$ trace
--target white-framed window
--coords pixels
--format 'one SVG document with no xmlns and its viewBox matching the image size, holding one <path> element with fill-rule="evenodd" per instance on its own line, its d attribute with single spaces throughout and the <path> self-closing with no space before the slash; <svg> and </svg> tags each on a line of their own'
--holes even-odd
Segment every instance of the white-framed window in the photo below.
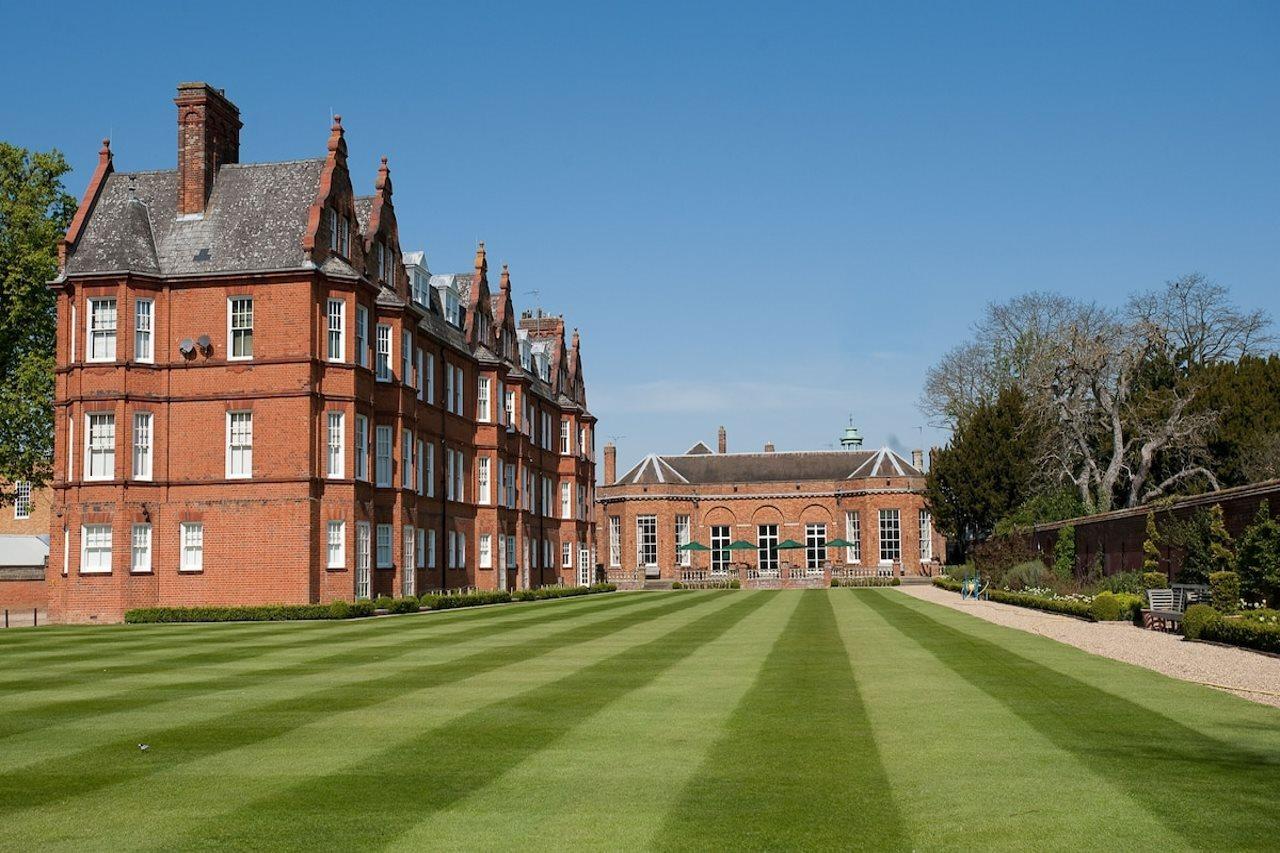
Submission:
<svg viewBox="0 0 1280 853">
<path fill-rule="evenodd" d="M 932 529 L 931 516 L 928 510 L 922 508 L 919 511 L 919 526 L 920 558 L 921 562 L 929 562 L 932 558 Z"/>
<path fill-rule="evenodd" d="M 445 361 L 444 366 L 445 381 L 444 400 L 446 411 L 453 413 L 454 395 L 453 390 L 455 375 L 452 365 Z"/>
<path fill-rule="evenodd" d="M 135 299 L 135 310 L 134 314 L 135 324 L 134 360 L 141 363 L 153 363 L 154 359 L 153 338 L 154 314 L 154 300 L 148 299 Z"/>
<path fill-rule="evenodd" d="M 561 545 L 561 564 L 563 568 L 571 568 L 573 563 L 573 543 L 570 541 L 564 541 Z"/>
<path fill-rule="evenodd" d="M 807 523 L 806 528 L 806 566 L 810 569 L 816 569 L 821 568 L 827 557 L 826 552 L 826 523 Z"/>
<path fill-rule="evenodd" d="M 115 416 L 111 413 L 88 413 L 86 417 L 85 461 L 83 475 L 85 480 L 111 480 L 115 475 Z"/>
<path fill-rule="evenodd" d="M 327 301 L 327 359 L 331 362 L 340 362 L 344 360 L 345 332 L 345 300 L 332 298 Z"/>
<path fill-rule="evenodd" d="M 561 519 L 570 519 L 573 517 L 572 512 L 572 484 L 568 481 L 561 481 L 560 486 L 560 493 L 561 515 Z"/>
<path fill-rule="evenodd" d="M 416 528 L 416 542 L 415 555 L 417 568 L 426 568 L 426 532 L 424 528 Z"/>
<path fill-rule="evenodd" d="M 642 567 L 656 566 L 658 561 L 657 520 L 655 515 L 644 515 L 636 517 L 636 538 L 637 564 Z"/>
<path fill-rule="evenodd" d="M 490 534 L 483 533 L 478 535 L 478 567 L 482 569 L 492 568 L 492 539 Z"/>
<path fill-rule="evenodd" d="M 75 440 L 75 424 L 76 420 L 70 411 L 68 411 L 67 422 L 67 477 L 68 481 L 74 481 Z M 68 553 L 64 547 L 64 556 Z"/>
<path fill-rule="evenodd" d="M 414 554 L 414 550 L 416 542 L 416 532 L 412 526 L 404 526 L 402 534 L 401 591 L 402 596 L 411 596 L 415 594 L 416 584 L 416 560 Z"/>
<path fill-rule="evenodd" d="M 547 567 L 553 567 L 552 559 L 553 542 L 549 539 L 543 539 L 543 565 Z"/>
<path fill-rule="evenodd" d="M 106 524 L 82 525 L 81 573 L 110 573 L 112 560 L 112 527 Z"/>
<path fill-rule="evenodd" d="M 375 365 L 376 379 L 383 382 L 390 381 L 392 377 L 391 367 L 392 359 L 392 330 L 390 326 L 385 324 L 377 324 L 376 329 L 376 356 Z"/>
<path fill-rule="evenodd" d="M 391 524 L 377 524 L 376 529 L 376 565 L 381 569 L 393 566 L 393 529 Z"/>
<path fill-rule="evenodd" d="M 452 325 L 456 327 L 460 326 L 461 320 L 460 303 L 456 292 L 451 289 L 445 289 L 444 292 L 445 297 L 444 301 L 445 315 L 448 322 Z"/>
<path fill-rule="evenodd" d="M 339 216 L 336 210 L 331 207 L 326 207 L 326 220 L 330 233 L 329 248 L 333 251 L 337 252 L 340 246 L 339 229 Z"/>
<path fill-rule="evenodd" d="M 253 431 L 252 412 L 228 412 L 226 422 L 227 446 L 227 455 L 226 474 L 228 478 L 250 478 L 252 474 Z"/>
<path fill-rule="evenodd" d="M 450 448 L 446 447 L 444 451 L 445 457 L 445 498 L 450 501 L 454 500 L 454 451 Z"/>
<path fill-rule="evenodd" d="M 483 505 L 489 505 L 491 498 L 490 469 L 490 457 L 481 455 L 477 457 L 477 503 Z"/>
<path fill-rule="evenodd" d="M 402 448 L 401 452 L 402 464 L 400 487 L 406 489 L 412 488 L 415 482 L 413 453 L 414 441 L 412 432 L 406 429 L 402 431 Z"/>
<path fill-rule="evenodd" d="M 845 516 L 846 523 L 845 538 L 852 544 L 846 547 L 846 563 L 861 564 L 861 545 L 860 516 L 858 511 L 846 511 Z"/>
<path fill-rule="evenodd" d="M 180 527 L 180 571 L 194 572 L 203 570 L 203 532 L 204 526 L 202 522 L 181 522 Z"/>
<path fill-rule="evenodd" d="M 579 484 L 577 487 L 577 518 L 581 520 L 586 518 L 586 489 L 585 485 Z"/>
<path fill-rule="evenodd" d="M 465 375 L 463 368 L 459 367 L 454 367 L 455 374 L 454 390 L 455 398 L 453 411 L 460 415 L 465 414 L 465 391 L 464 387 Z"/>
<path fill-rule="evenodd" d="M 432 529 L 427 531 L 426 554 L 426 558 L 427 568 L 436 569 L 437 561 L 437 535 L 436 530 Z"/>
<path fill-rule="evenodd" d="M 361 521 L 356 523 L 356 552 L 355 597 L 359 599 L 370 597 L 371 554 L 370 527 L 369 523 Z"/>
<path fill-rule="evenodd" d="M 731 531 L 728 525 L 710 527 L 710 562 L 712 571 L 718 573 L 727 572 L 730 564 L 730 552 L 727 547 L 731 541 Z"/>
<path fill-rule="evenodd" d="M 228 301 L 228 359 L 233 360 L 246 360 L 253 358 L 253 299 L 249 297 L 230 297 Z"/>
<path fill-rule="evenodd" d="M 543 476 L 541 478 L 541 486 L 542 490 L 540 511 L 543 516 L 550 517 L 553 513 L 553 484 L 550 478 Z"/>
<path fill-rule="evenodd" d="M 778 532 L 778 525 L 774 524 L 757 525 L 757 545 L 758 567 L 763 570 L 778 570 L 779 562 L 777 546 L 779 541 Z"/>
<path fill-rule="evenodd" d="M 454 530 L 447 531 L 446 558 L 446 567 L 451 569 L 457 567 L 457 534 Z"/>
<path fill-rule="evenodd" d="M 86 362 L 107 362 L 114 361 L 116 357 L 117 301 L 113 298 L 89 298 L 88 302 L 87 325 L 87 351 Z"/>
<path fill-rule="evenodd" d="M 368 421 L 366 416 L 358 414 L 355 417 L 355 480 L 367 481 L 369 477 L 368 466 L 368 450 L 369 446 Z"/>
<path fill-rule="evenodd" d="M 423 400 L 425 391 L 424 368 L 424 351 L 420 348 L 415 349 L 415 379 L 416 395 L 418 400 Z"/>
<path fill-rule="evenodd" d="M 611 567 L 620 567 L 621 563 L 621 518 L 618 516 L 609 516 L 608 520 L 609 548 L 609 562 Z"/>
<path fill-rule="evenodd" d="M 344 456 L 344 412 L 327 412 L 327 477 L 332 478 L 342 478 L 344 474 L 345 463 Z"/>
<path fill-rule="evenodd" d="M 516 398 L 515 391 L 510 389 L 504 388 L 503 396 L 504 418 L 504 423 L 513 428 L 518 428 L 518 422 L 516 412 Z"/>
<path fill-rule="evenodd" d="M 14 518 L 18 520 L 23 520 L 30 517 L 32 505 L 32 498 L 31 483 L 27 481 L 17 481 L 15 485 L 14 508 Z"/>
<path fill-rule="evenodd" d="M 401 375 L 400 379 L 401 383 L 407 385 L 411 384 L 411 369 L 413 349 L 413 337 L 411 332 L 404 330 L 402 334 L 401 361 Z"/>
<path fill-rule="evenodd" d="M 879 559 L 882 564 L 892 563 L 901 559 L 901 538 L 899 509 L 880 509 L 879 514 Z"/>
<path fill-rule="evenodd" d="M 465 488 L 467 467 L 465 455 L 463 451 L 455 451 L 454 476 L 454 499 L 459 502 L 465 502 L 466 498 Z"/>
<path fill-rule="evenodd" d="M 375 429 L 375 484 L 380 487 L 391 487 L 393 474 L 392 459 L 393 427 L 385 425 L 378 425 Z"/>
<path fill-rule="evenodd" d="M 426 461 L 425 484 L 425 492 L 427 497 L 435 497 L 435 442 L 426 444 Z"/>
<path fill-rule="evenodd" d="M 369 315 L 366 306 L 357 304 L 355 310 L 355 334 L 356 362 L 362 367 L 368 367 L 368 343 L 367 339 Z"/>
<path fill-rule="evenodd" d="M 480 422 L 489 422 L 491 417 L 490 410 L 490 378 L 482 376 L 477 378 L 477 420 Z"/>
<path fill-rule="evenodd" d="M 132 452 L 132 477 L 136 480 L 152 480 L 153 438 L 153 415 L 149 412 L 136 412 L 133 417 Z"/>
<path fill-rule="evenodd" d="M 380 241 L 375 243 L 375 252 L 377 275 L 379 280 L 386 281 L 389 264 L 387 257 L 388 253 L 384 244 Z"/>
<path fill-rule="evenodd" d="M 73 364 L 78 360 L 77 345 L 78 315 L 76 306 L 73 301 L 69 307 L 70 348 L 69 362 Z M 67 554 L 64 548 L 64 556 Z"/>
<path fill-rule="evenodd" d="M 425 381 L 425 402 L 434 405 L 435 401 L 434 387 L 435 371 L 435 363 L 434 354 L 426 353 Z"/>
<path fill-rule="evenodd" d="M 675 516 L 675 545 L 676 549 L 675 556 L 678 566 L 691 566 L 691 552 L 687 550 L 678 550 L 683 546 L 688 545 L 690 541 L 690 516 L 681 514 Z"/>
<path fill-rule="evenodd" d="M 415 466 L 415 483 L 416 493 L 420 496 L 424 494 L 425 481 L 424 470 L 425 463 L 424 456 L 424 441 L 418 438 L 416 441 Z"/>
<path fill-rule="evenodd" d="M 139 573 L 148 573 L 152 571 L 152 529 L 150 523 L 134 523 L 131 529 L 131 558 L 130 567 L 132 572 Z"/>
<path fill-rule="evenodd" d="M 465 532 L 458 532 L 458 559 L 457 568 L 466 569 L 466 536 Z"/>
<path fill-rule="evenodd" d="M 345 568 L 345 522 L 341 520 L 330 520 L 327 524 L 327 568 Z"/>
<path fill-rule="evenodd" d="M 560 432 L 560 453 L 563 455 L 570 455 L 572 450 L 572 427 L 570 419 L 566 418 L 562 418 Z"/>
</svg>

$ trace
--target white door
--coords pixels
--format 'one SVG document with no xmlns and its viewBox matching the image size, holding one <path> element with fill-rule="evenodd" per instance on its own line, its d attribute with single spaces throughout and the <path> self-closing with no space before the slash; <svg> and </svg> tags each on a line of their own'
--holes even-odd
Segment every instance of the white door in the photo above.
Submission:
<svg viewBox="0 0 1280 853">
<path fill-rule="evenodd" d="M 356 554 L 355 595 L 357 599 L 370 598 L 370 528 L 368 523 L 361 522 L 357 524 Z"/>
<path fill-rule="evenodd" d="M 591 582 L 590 548 L 584 546 L 580 548 L 579 554 L 578 577 L 578 586 L 589 586 Z"/>
</svg>

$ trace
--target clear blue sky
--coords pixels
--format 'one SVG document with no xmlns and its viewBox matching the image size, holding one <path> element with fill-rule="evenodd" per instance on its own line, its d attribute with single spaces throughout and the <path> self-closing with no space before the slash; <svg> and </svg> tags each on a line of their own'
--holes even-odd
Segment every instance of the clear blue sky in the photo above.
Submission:
<svg viewBox="0 0 1280 853">
<path fill-rule="evenodd" d="M 1280 311 L 1280 3 L 735 3 L 439 4 L 200 4 L 198 16 L 172 3 L 17 5 L 6 10 L 0 137 L 25 146 L 62 148 L 75 168 L 69 187 L 82 193 L 102 136 L 111 133 L 119 169 L 169 168 L 175 163 L 174 85 L 203 79 L 224 88 L 243 112 L 242 160 L 259 161 L 322 155 L 331 109 L 344 115 L 358 190 L 370 191 L 379 155 L 389 155 L 404 248 L 424 248 L 435 271 L 468 269 L 477 237 L 511 267 L 519 304 L 539 300 L 582 329 L 589 398 L 604 435 L 620 435 L 620 465 L 650 451 L 678 452 L 726 424 L 732 449 L 817 448 L 835 440 L 851 411 L 871 445 L 915 446 L 945 438 L 924 424 L 915 405 L 926 366 L 960 340 L 985 303 L 1031 289 L 1053 289 L 1110 302 L 1188 271 L 1200 271 L 1230 286 L 1241 303 Z"/>
</svg>

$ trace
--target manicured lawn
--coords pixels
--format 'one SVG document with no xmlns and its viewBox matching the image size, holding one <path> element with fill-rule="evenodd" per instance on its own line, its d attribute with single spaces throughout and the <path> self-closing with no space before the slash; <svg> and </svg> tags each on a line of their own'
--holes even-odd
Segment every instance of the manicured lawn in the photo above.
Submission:
<svg viewBox="0 0 1280 853">
<path fill-rule="evenodd" d="M 685 592 L 629 594 L 355 622 L 57 628 L 0 633 L 0 849 L 74 848 L 459 849 L 971 848 L 1275 848 L 1280 845 L 1280 712 L 985 622 L 884 589 L 800 592 Z"/>
</svg>

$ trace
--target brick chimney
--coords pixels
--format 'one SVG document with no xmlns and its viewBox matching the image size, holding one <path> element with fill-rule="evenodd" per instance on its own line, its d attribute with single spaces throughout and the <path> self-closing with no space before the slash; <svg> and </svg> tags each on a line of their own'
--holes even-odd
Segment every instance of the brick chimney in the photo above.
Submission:
<svg viewBox="0 0 1280 853">
<path fill-rule="evenodd" d="M 240 121 L 238 108 L 225 97 L 224 90 L 216 89 L 203 82 L 179 83 L 174 102 L 178 108 L 178 214 L 203 214 L 218 170 L 225 163 L 238 163 Z"/>
<path fill-rule="evenodd" d="M 924 454 L 922 449 L 916 449 L 912 451 L 912 465 L 917 469 L 924 472 Z"/>
<path fill-rule="evenodd" d="M 718 429 L 718 454 L 724 454 L 727 452 L 727 434 L 724 426 L 720 426 Z"/>
<path fill-rule="evenodd" d="M 607 485 L 614 483 L 616 479 L 616 448 L 613 442 L 609 442 L 604 445 L 604 483 Z"/>
<path fill-rule="evenodd" d="M 775 447 L 772 442 L 767 442 L 764 446 L 764 453 L 775 453 Z"/>
</svg>

